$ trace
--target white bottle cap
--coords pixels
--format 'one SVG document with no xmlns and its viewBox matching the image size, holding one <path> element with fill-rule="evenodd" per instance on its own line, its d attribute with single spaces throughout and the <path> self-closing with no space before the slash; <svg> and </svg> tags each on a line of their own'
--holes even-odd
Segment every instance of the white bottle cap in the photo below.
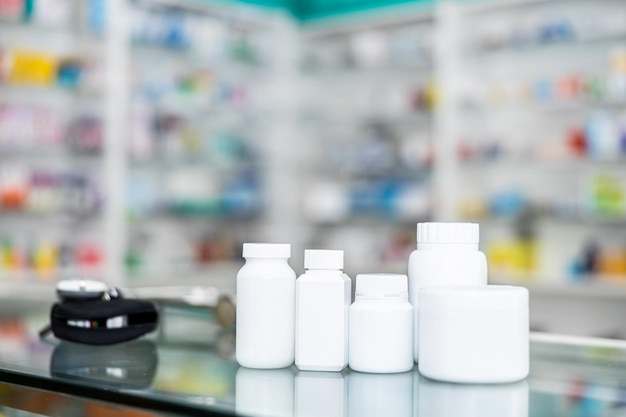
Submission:
<svg viewBox="0 0 626 417">
<path fill-rule="evenodd" d="M 417 223 L 417 243 L 468 244 L 479 244 L 479 225 L 476 223 L 442 223 L 431 222 L 427 223 Z"/>
<path fill-rule="evenodd" d="M 529 305 L 528 289 L 518 286 L 496 285 L 481 285 L 477 286 L 458 286 L 436 287 L 426 287 L 419 290 L 419 309 L 466 311 L 466 312 L 477 311 L 502 311 L 521 310 L 528 309 Z"/>
<path fill-rule="evenodd" d="M 356 290 L 355 294 L 356 298 L 374 299 L 405 300 L 408 298 L 408 280 L 406 275 L 400 274 L 359 274 L 356 278 Z"/>
<path fill-rule="evenodd" d="M 343 268 L 344 253 L 343 250 L 305 250 L 304 257 L 304 269 L 342 270 Z"/>
<path fill-rule="evenodd" d="M 247 258 L 290 258 L 291 254 L 291 244 L 259 243 L 243 243 L 242 257 Z"/>
</svg>

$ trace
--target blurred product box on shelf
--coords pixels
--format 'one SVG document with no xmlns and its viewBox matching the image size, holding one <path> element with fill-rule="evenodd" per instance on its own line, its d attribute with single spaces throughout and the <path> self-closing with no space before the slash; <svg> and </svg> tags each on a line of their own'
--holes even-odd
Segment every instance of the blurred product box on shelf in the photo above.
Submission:
<svg viewBox="0 0 626 417">
<path fill-rule="evenodd" d="M 258 30 L 255 24 L 247 24 L 243 22 L 235 22 L 231 24 L 217 16 L 189 11 L 182 8 L 154 8 L 138 6 L 132 9 L 132 41 L 138 45 L 159 47 L 175 51 L 190 52 L 189 58 L 199 58 L 214 64 L 221 62 L 228 61 L 258 66 L 267 66 L 271 62 L 273 38 L 272 31 Z"/>
<path fill-rule="evenodd" d="M 160 224 L 148 223 L 145 227 L 137 225 L 130 239 L 125 258 L 125 266 L 130 280 L 151 276 L 155 281 L 165 277 L 169 280 L 172 274 L 205 279 L 207 274 L 218 275 L 225 280 L 232 282 L 232 274 L 240 267 L 241 259 L 241 241 L 233 231 L 227 227 L 212 232 L 197 227 L 194 233 L 181 226 L 175 227 Z"/>
<path fill-rule="evenodd" d="M 400 180 L 394 181 L 389 180 L 366 183 L 358 183 L 351 185 L 345 185 L 329 183 L 314 184 L 304 200 L 303 209 L 307 219 L 320 223 L 336 223 L 344 221 L 353 216 L 369 216 L 373 218 L 407 221 L 421 219 L 427 217 L 430 212 L 430 193 L 427 187 Z"/>
<path fill-rule="evenodd" d="M 0 253 L 0 279 L 30 281 L 37 280 L 50 282 L 65 278 L 71 278 L 77 276 L 101 276 L 104 259 L 102 247 L 98 244 L 92 242 L 72 239 L 64 239 L 60 240 L 38 236 L 26 236 L 22 233 L 18 235 L 0 235 L 1 246 Z"/>
<path fill-rule="evenodd" d="M 433 65 L 433 36 L 427 22 L 382 29 L 365 29 L 343 34 L 335 35 L 331 34 L 326 38 L 311 41 L 316 46 L 307 49 L 303 55 L 301 66 L 305 72 L 319 72 L 352 69 L 371 69 L 390 68 L 396 66 L 408 68 Z"/>
<path fill-rule="evenodd" d="M 0 211 L 17 213 L 48 214 L 72 214 L 85 216 L 97 214 L 103 202 L 100 188 L 90 175 L 84 172 L 69 172 L 49 171 L 41 169 L 30 170 L 20 167 L 3 166 L 0 172 Z"/>
<path fill-rule="evenodd" d="M 474 107 L 487 106 L 492 111 L 509 108 L 513 110 L 524 110 L 524 106 L 533 105 L 550 110 L 549 106 L 568 105 L 574 106 L 589 103 L 622 105 L 626 100 L 626 50 L 622 47 L 615 47 L 610 49 L 604 60 L 597 62 L 605 67 L 604 71 L 587 73 L 582 70 L 562 70 L 561 75 L 547 75 L 525 80 L 514 78 L 514 74 L 508 74 L 504 77 L 500 76 L 495 80 L 465 80 L 462 84 L 462 100 L 465 105 Z"/>
<path fill-rule="evenodd" d="M 11 0 L 0 2 L 0 21 L 7 22 L 28 24 L 34 27 L 61 29 L 78 24 L 83 24 L 91 33 L 100 35 L 104 33 L 106 13 L 106 0 Z"/>
<path fill-rule="evenodd" d="M 589 4 L 576 8 L 547 9 L 541 10 L 541 5 L 534 10 L 528 9 L 514 16 L 508 13 L 504 18 L 502 14 L 484 18 L 483 24 L 479 26 L 472 38 L 477 51 L 497 51 L 511 49 L 521 49 L 561 43 L 590 41 L 622 36 L 626 32 L 623 19 L 619 14 L 611 13 L 609 9 Z M 510 24 L 511 19 L 515 19 L 515 24 Z"/>
<path fill-rule="evenodd" d="M 56 55 L 51 53 L 17 48 L 0 50 L 0 82 L 5 85 L 20 86 L 27 86 L 52 88 L 56 87 L 74 91 L 97 92 L 100 82 L 99 78 L 101 70 L 99 60 L 68 56 Z"/>
<path fill-rule="evenodd" d="M 0 105 L 0 150 L 7 153 L 16 152 L 24 152 L 26 157 L 31 152 L 35 154 L 43 152 L 63 152 L 69 150 L 78 154 L 100 154 L 103 144 L 103 128 L 101 118 L 87 113 L 70 118 L 65 111 L 49 107 L 15 104 L 6 105 Z"/>
</svg>

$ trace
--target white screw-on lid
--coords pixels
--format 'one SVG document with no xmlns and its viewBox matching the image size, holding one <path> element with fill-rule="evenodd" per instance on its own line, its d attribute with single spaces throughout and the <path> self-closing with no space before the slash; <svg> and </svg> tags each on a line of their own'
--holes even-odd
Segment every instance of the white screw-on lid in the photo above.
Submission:
<svg viewBox="0 0 626 417">
<path fill-rule="evenodd" d="M 338 270 L 343 269 L 344 252 L 341 250 L 305 250 L 304 259 L 304 269 L 315 269 Z"/>
<path fill-rule="evenodd" d="M 291 254 L 291 244 L 259 243 L 244 243 L 243 246 L 242 256 L 245 258 L 290 258 Z"/>
<path fill-rule="evenodd" d="M 528 289 L 517 286 L 495 285 L 479 285 L 477 286 L 458 286 L 436 287 L 424 287 L 419 290 L 419 308 L 431 310 L 451 310 L 464 312 L 477 311 L 506 311 L 527 309 L 529 305 Z"/>
<path fill-rule="evenodd" d="M 476 223 L 442 223 L 431 222 L 427 223 L 417 223 L 417 243 L 443 243 L 454 244 L 479 243 L 479 225 Z"/>
<path fill-rule="evenodd" d="M 405 300 L 408 298 L 408 280 L 406 275 L 398 274 L 359 274 L 356 278 L 356 290 L 355 294 L 356 298 L 374 299 Z"/>
</svg>

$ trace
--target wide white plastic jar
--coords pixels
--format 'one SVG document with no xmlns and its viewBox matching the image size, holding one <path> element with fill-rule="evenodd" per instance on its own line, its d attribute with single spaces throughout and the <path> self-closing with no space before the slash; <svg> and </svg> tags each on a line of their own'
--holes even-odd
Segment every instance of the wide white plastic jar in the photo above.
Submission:
<svg viewBox="0 0 626 417">
<path fill-rule="evenodd" d="M 359 274 L 356 278 L 356 286 L 355 301 L 350 308 L 349 351 L 349 365 L 352 370 L 373 373 L 396 373 L 410 371 L 414 365 L 413 356 L 413 309 L 408 300 L 408 287 L 406 275 L 392 274 Z"/>
<path fill-rule="evenodd" d="M 418 362 L 419 328 L 419 289 L 431 286 L 480 285 L 487 285 L 487 263 L 485 255 L 479 249 L 479 225 L 474 223 L 418 223 L 417 228 L 417 249 L 410 255 L 408 267 L 409 289 L 410 302 L 414 309 L 414 359 Z"/>
<path fill-rule="evenodd" d="M 306 250 L 304 260 L 305 273 L 296 280 L 296 319 L 295 364 L 300 370 L 317 371 L 340 371 L 348 365 L 348 338 L 349 310 L 351 302 L 351 280 L 343 271 L 343 250 Z"/>
<path fill-rule="evenodd" d="M 419 368 L 420 373 L 428 378 L 455 383 L 501 383 L 518 381 L 525 378 L 529 371 L 529 323 L 528 290 L 522 287 L 491 285 L 486 286 L 452 287 L 434 287 L 420 289 Z"/>
<path fill-rule="evenodd" d="M 247 261 L 237 274 L 236 344 L 236 360 L 243 367 L 266 369 L 288 367 L 294 363 L 295 325 L 295 292 L 296 274 L 287 262 L 292 252 L 289 244 L 247 243 L 243 245 L 243 256 Z"/>
</svg>

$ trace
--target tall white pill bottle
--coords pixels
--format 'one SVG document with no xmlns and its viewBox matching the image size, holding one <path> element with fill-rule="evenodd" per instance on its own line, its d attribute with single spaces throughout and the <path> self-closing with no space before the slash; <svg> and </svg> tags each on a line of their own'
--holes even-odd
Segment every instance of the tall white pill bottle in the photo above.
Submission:
<svg viewBox="0 0 626 417">
<path fill-rule="evenodd" d="M 419 292 L 420 288 L 436 286 L 477 285 L 487 285 L 487 262 L 484 253 L 479 250 L 479 225 L 475 223 L 432 223 L 417 223 L 417 249 L 410 255 L 408 267 L 409 289 L 409 300 L 414 309 L 414 359 L 418 362 L 419 330 Z"/>
</svg>

